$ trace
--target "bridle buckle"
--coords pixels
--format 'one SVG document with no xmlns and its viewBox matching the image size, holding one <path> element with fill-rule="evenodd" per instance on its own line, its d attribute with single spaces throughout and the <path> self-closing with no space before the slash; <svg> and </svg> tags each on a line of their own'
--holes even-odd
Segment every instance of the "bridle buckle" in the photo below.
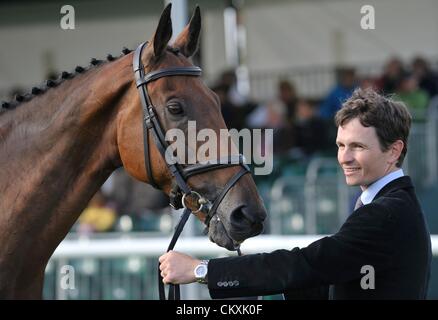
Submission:
<svg viewBox="0 0 438 320">
<path fill-rule="evenodd" d="M 185 209 L 189 209 L 191 210 L 193 214 L 194 214 L 204 210 L 203 209 L 208 207 L 208 204 L 210 204 L 210 201 L 206 198 L 200 195 L 198 192 L 192 190 L 188 193 L 183 194 L 181 201 L 182 205 Z M 194 195 L 198 198 L 197 199 L 196 201 L 199 206 L 196 210 L 192 210 L 189 208 L 188 207 L 186 203 L 186 197 L 190 195 Z"/>
</svg>

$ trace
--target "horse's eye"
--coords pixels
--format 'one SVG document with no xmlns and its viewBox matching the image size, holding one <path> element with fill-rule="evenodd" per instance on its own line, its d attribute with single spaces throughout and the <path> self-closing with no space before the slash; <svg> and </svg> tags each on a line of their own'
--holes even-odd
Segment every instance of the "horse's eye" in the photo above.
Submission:
<svg viewBox="0 0 438 320">
<path fill-rule="evenodd" d="M 177 115 L 182 114 L 184 110 L 183 110 L 182 106 L 178 103 L 177 103 L 174 102 L 167 105 L 167 108 L 171 114 Z"/>
</svg>

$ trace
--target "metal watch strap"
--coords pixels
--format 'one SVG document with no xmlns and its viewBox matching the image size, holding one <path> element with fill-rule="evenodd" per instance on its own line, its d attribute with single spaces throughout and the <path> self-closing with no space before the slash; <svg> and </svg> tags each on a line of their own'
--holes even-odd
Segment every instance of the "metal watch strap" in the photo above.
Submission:
<svg viewBox="0 0 438 320">
<path fill-rule="evenodd" d="M 206 273 L 204 278 L 198 278 L 195 280 L 199 283 L 203 284 L 207 284 L 208 282 L 208 266 L 209 260 L 202 260 L 200 264 L 197 267 L 200 265 L 205 265 L 207 268 L 207 273 Z"/>
</svg>

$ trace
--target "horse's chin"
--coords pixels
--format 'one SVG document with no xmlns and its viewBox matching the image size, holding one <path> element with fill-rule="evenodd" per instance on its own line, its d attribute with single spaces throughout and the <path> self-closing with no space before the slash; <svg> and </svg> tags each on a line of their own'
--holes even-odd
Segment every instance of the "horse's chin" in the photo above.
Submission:
<svg viewBox="0 0 438 320">
<path fill-rule="evenodd" d="M 231 251 L 235 251 L 239 247 L 239 243 L 234 240 L 230 237 L 223 224 L 220 220 L 212 219 L 210 223 L 209 232 L 208 231 L 209 238 L 210 240 L 219 246 L 223 247 Z"/>
</svg>

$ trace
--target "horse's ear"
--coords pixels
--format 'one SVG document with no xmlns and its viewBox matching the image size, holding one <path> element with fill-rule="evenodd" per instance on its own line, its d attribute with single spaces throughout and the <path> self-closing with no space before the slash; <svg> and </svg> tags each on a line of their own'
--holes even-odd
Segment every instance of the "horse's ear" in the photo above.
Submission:
<svg viewBox="0 0 438 320">
<path fill-rule="evenodd" d="M 179 48 L 182 54 L 188 57 L 192 56 L 198 48 L 199 37 L 201 28 L 201 19 L 200 10 L 199 6 L 197 6 L 191 19 L 189 23 L 178 36 L 173 45 L 175 47 Z"/>
<path fill-rule="evenodd" d="M 154 50 L 154 54 L 156 58 L 160 57 L 164 51 L 172 35 L 171 7 L 171 3 L 169 3 L 164 10 L 160 18 L 153 40 L 152 45 Z"/>
</svg>

